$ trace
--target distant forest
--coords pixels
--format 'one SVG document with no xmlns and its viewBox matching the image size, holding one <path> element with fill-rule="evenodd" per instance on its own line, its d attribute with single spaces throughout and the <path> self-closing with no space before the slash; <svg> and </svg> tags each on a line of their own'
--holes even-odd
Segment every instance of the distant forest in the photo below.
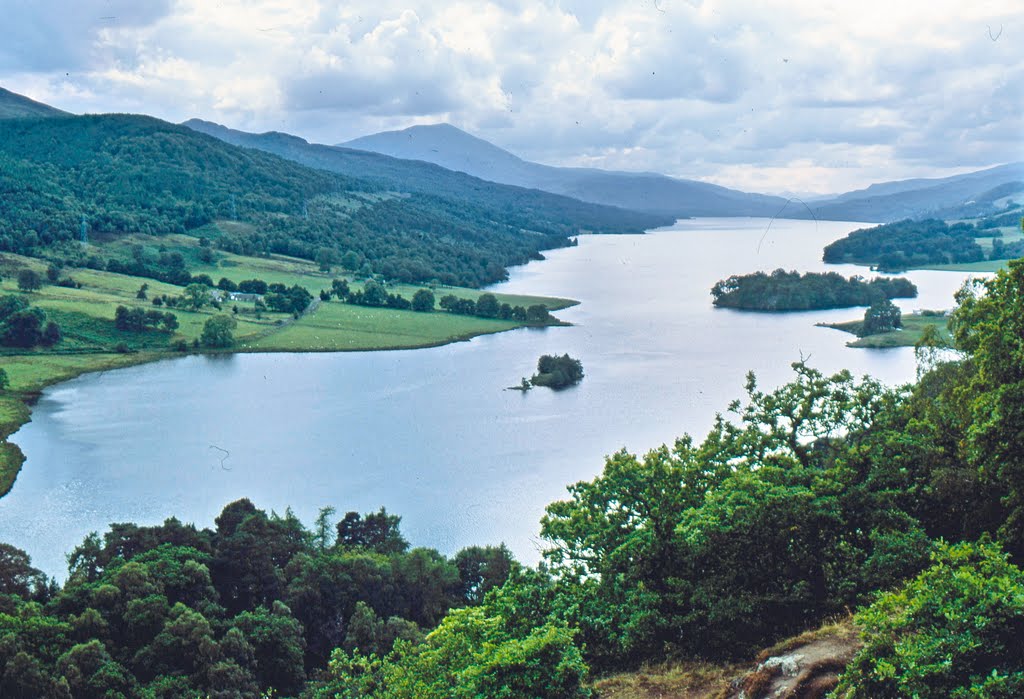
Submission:
<svg viewBox="0 0 1024 699">
<path fill-rule="evenodd" d="M 95 116 L 0 120 L 0 250 L 38 255 L 42 249 L 79 238 L 82 223 L 94 240 L 130 233 L 162 234 L 188 232 L 221 218 L 247 222 L 216 242 L 228 251 L 250 254 L 279 253 L 312 260 L 325 249 L 338 258 L 350 251 L 359 255 L 373 272 L 393 280 L 479 286 L 506 278 L 508 267 L 539 258 L 542 250 L 568 245 L 578 232 L 635 232 L 664 223 L 663 219 L 517 188 L 488 185 L 484 193 L 505 192 L 505 197 L 445 197 L 443 190 L 394 191 L 386 181 L 373 181 L 309 168 L 266 153 L 234 146 L 189 129 L 141 116 L 107 115 Z"/>
<path fill-rule="evenodd" d="M 825 247 L 823 260 L 828 263 L 856 263 L 877 265 L 881 271 L 900 271 L 913 267 L 926 265 L 979 262 L 987 257 L 975 238 L 992 235 L 991 230 L 980 230 L 970 223 L 961 222 L 950 225 L 943 221 L 932 219 L 919 221 L 907 220 L 866 229 L 859 229 Z"/>
<path fill-rule="evenodd" d="M 869 306 L 879 299 L 912 298 L 917 296 L 917 287 L 905 278 L 876 278 L 868 282 L 859 277 L 846 278 L 835 272 L 802 274 L 778 269 L 769 274 L 760 272 L 744 275 L 735 275 L 716 283 L 711 290 L 714 306 L 750 310 L 777 312 Z"/>
</svg>

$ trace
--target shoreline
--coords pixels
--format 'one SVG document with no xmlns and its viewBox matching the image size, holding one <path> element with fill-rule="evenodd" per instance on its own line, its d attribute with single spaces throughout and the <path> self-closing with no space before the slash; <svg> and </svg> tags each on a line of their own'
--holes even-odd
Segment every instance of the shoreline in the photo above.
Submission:
<svg viewBox="0 0 1024 699">
<path fill-rule="evenodd" d="M 155 351 L 140 350 L 127 353 L 105 352 L 61 352 L 0 355 L 0 363 L 13 358 L 28 363 L 37 363 L 44 358 L 83 358 L 83 363 L 68 362 L 67 366 L 21 388 L 7 390 L 0 394 L 0 500 L 11 491 L 25 462 L 26 458 L 19 445 L 10 439 L 25 425 L 31 422 L 33 409 L 45 390 L 88 374 L 122 369 L 167 360 L 204 355 L 340 353 L 361 352 L 410 351 L 434 348 L 471 340 L 478 337 L 529 328 L 568 327 L 571 323 L 554 318 L 550 323 L 513 323 L 511 327 L 484 329 L 456 334 L 443 339 L 401 344 L 351 347 L 312 347 L 300 348 L 264 346 L 245 346 L 244 340 L 231 349 L 179 352 L 169 350 Z M 549 310 L 556 311 L 577 306 L 580 302 L 572 299 L 550 298 L 553 302 Z M 258 341 L 266 341 L 290 325 L 281 325 Z"/>
</svg>

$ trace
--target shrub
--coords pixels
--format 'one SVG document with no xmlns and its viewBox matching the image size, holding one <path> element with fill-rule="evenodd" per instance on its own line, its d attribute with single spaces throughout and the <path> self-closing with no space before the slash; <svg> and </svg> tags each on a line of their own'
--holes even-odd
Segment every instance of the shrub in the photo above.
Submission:
<svg viewBox="0 0 1024 699">
<path fill-rule="evenodd" d="M 900 590 L 886 594 L 855 617 L 862 628 L 865 646 L 844 672 L 835 696 L 845 699 L 883 699 L 905 697 L 927 699 L 979 697 L 1024 697 L 1024 576 L 1024 572 L 1010 563 L 997 545 L 985 540 L 977 544 L 941 545 L 932 558 L 932 565 Z"/>
</svg>

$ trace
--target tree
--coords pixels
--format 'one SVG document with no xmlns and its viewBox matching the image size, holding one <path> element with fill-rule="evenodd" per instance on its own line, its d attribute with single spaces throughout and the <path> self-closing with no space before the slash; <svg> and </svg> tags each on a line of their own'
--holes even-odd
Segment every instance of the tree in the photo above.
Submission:
<svg viewBox="0 0 1024 699">
<path fill-rule="evenodd" d="M 889 332 L 902 327 L 901 310 L 890 300 L 883 297 L 878 299 L 866 310 L 862 326 L 859 335 L 865 336 Z"/>
<path fill-rule="evenodd" d="M 343 279 L 332 279 L 332 288 L 331 293 L 340 301 L 344 301 L 348 296 L 350 292 L 349 286 L 347 280 Z"/>
<path fill-rule="evenodd" d="M 10 384 L 10 380 L 8 375 L 5 369 L 0 368 L 0 392 L 5 391 L 9 388 Z"/>
<path fill-rule="evenodd" d="M 387 292 L 382 284 L 373 279 L 368 279 L 364 284 L 362 291 L 363 305 L 372 306 L 384 306 L 387 300 Z"/>
<path fill-rule="evenodd" d="M 347 270 L 354 273 L 360 265 L 360 258 L 359 254 L 350 250 L 343 255 L 341 262 L 342 266 Z"/>
<path fill-rule="evenodd" d="M 379 511 L 362 516 L 357 512 L 348 512 L 337 524 L 337 545 L 347 548 L 360 548 L 384 554 L 405 552 L 410 545 L 400 533 L 399 526 L 402 517 L 395 515 L 389 515 L 383 506 Z"/>
<path fill-rule="evenodd" d="M 412 298 L 412 310 L 419 312 L 430 312 L 434 310 L 435 298 L 433 293 L 427 289 L 419 289 L 414 294 Z"/>
<path fill-rule="evenodd" d="M 218 315 L 207 320 L 204 324 L 200 339 L 201 344 L 206 347 L 213 348 L 229 348 L 235 343 L 233 332 L 237 325 L 237 322 L 233 316 L 225 315 Z"/>
<path fill-rule="evenodd" d="M 318 513 L 314 526 L 313 544 L 321 551 L 326 551 L 333 543 L 334 536 L 330 520 L 336 512 L 335 507 L 329 506 L 318 509 Z"/>
<path fill-rule="evenodd" d="M 27 553 L 9 544 L 0 543 L 0 594 L 15 595 L 25 599 L 41 588 L 45 588 L 46 578 L 42 572 L 31 566 L 31 559 Z"/>
<path fill-rule="evenodd" d="M 569 487 L 571 499 L 549 505 L 540 530 L 551 546 L 543 553 L 566 593 L 567 620 L 577 627 L 593 663 L 609 667 L 656 659 L 672 648 L 706 656 L 737 654 L 840 610 L 881 580 L 889 581 L 920 561 L 922 536 L 914 520 L 894 510 L 891 496 L 875 499 L 843 478 L 855 479 L 853 468 L 830 468 L 846 451 L 842 438 L 865 432 L 892 408 L 900 396 L 869 380 L 855 382 L 847 371 L 827 377 L 803 364 L 795 364 L 796 380 L 770 392 L 759 391 L 752 375 L 748 379 L 746 404 L 736 401 L 729 410 L 740 417 L 735 424 L 719 416 L 705 440 L 697 446 L 688 436 L 639 458 L 624 451 L 608 457 L 601 477 Z"/>
<path fill-rule="evenodd" d="M 500 307 L 499 303 L 494 295 L 489 293 L 484 293 L 477 299 L 476 304 L 475 314 L 481 317 L 490 318 L 497 317 Z"/>
<path fill-rule="evenodd" d="M 54 321 L 48 321 L 44 327 L 41 338 L 41 344 L 47 347 L 52 347 L 62 340 L 63 336 L 59 326 Z"/>
<path fill-rule="evenodd" d="M 545 323 L 549 321 L 551 317 L 547 307 L 542 304 L 535 304 L 530 306 L 526 310 L 526 321 L 533 323 Z"/>
<path fill-rule="evenodd" d="M 28 348 L 41 343 L 43 339 L 43 333 L 46 316 L 41 309 L 33 307 L 17 311 L 4 318 L 0 327 L 0 343 L 9 346 Z"/>
<path fill-rule="evenodd" d="M 19 290 L 26 292 L 30 292 L 38 290 L 42 285 L 42 277 L 32 269 L 24 268 L 18 272 L 17 283 Z"/>
<path fill-rule="evenodd" d="M 508 579 L 517 563 L 508 548 L 503 544 L 497 547 L 489 546 L 484 547 L 474 546 L 460 550 L 455 557 L 455 563 L 462 583 L 461 594 L 467 604 L 474 605 L 481 604 L 489 591 L 501 587 Z"/>
<path fill-rule="evenodd" d="M 397 641 L 392 652 L 383 658 L 339 649 L 333 654 L 322 684 L 313 688 L 314 699 L 473 699 L 480 697 L 499 699 L 584 699 L 592 695 L 585 681 L 589 670 L 574 639 L 574 633 L 552 612 L 549 600 L 537 599 L 536 587 L 513 580 L 481 606 L 453 611 L 421 642 Z M 363 609 L 361 616 L 354 620 L 359 634 L 379 646 L 380 628 L 371 611 Z"/>
<path fill-rule="evenodd" d="M 329 272 L 336 259 L 335 251 L 331 248 L 327 247 L 321 247 L 317 252 L 315 260 L 318 265 L 321 272 Z"/>
<path fill-rule="evenodd" d="M 959 428 L 963 437 L 962 454 L 985 481 L 994 485 L 1002 494 L 1002 503 L 1009 513 L 1000 531 L 1001 539 L 1016 556 L 1024 555 L 1024 433 L 1021 428 L 1024 423 L 1024 260 L 1014 260 L 989 280 L 969 280 L 956 295 L 958 305 L 949 321 L 955 346 L 969 358 L 969 374 L 956 390 L 955 400 L 963 414 Z"/>
<path fill-rule="evenodd" d="M 531 379 L 532 386 L 545 386 L 555 389 L 565 388 L 580 382 L 584 376 L 582 362 L 565 354 L 561 356 L 549 355 L 543 355 L 538 359 L 537 372 Z"/>
<path fill-rule="evenodd" d="M 143 283 L 138 290 L 136 294 L 136 298 L 140 300 L 147 300 L 148 283 Z"/>
<path fill-rule="evenodd" d="M 183 294 L 184 301 L 187 307 L 195 311 L 200 309 L 211 302 L 211 297 L 209 288 L 206 284 L 192 283 L 185 287 Z"/>
<path fill-rule="evenodd" d="M 239 292 L 250 294 L 262 295 L 268 292 L 268 286 L 266 282 L 258 279 L 253 279 L 251 280 L 244 280 L 238 283 L 237 288 Z"/>
<path fill-rule="evenodd" d="M 233 626 L 241 631 L 245 639 L 252 647 L 254 654 L 257 680 L 262 687 L 272 687 L 285 696 L 297 696 L 305 679 L 303 656 L 305 645 L 302 626 L 292 615 L 290 610 L 283 602 L 275 601 L 269 608 L 261 607 L 252 612 L 243 612 L 234 619 Z"/>
</svg>

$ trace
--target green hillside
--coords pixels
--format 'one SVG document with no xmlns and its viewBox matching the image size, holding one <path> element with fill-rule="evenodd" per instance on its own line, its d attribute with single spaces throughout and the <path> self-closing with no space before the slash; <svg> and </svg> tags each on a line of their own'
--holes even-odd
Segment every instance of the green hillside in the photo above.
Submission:
<svg viewBox="0 0 1024 699">
<path fill-rule="evenodd" d="M 369 179 L 386 188 L 435 196 L 479 206 L 485 201 L 488 212 L 504 221 L 525 228 L 536 228 L 538 220 L 557 227 L 559 221 L 572 221 L 583 230 L 598 233 L 634 233 L 645 229 L 673 224 L 675 217 L 670 214 L 651 214 L 583 201 L 576 198 L 523 187 L 496 183 L 419 160 L 408 160 L 366 151 L 309 143 L 298 137 L 282 133 L 251 134 L 196 119 L 185 122 L 185 126 L 234 144 L 269 152 L 308 166 Z"/>
<path fill-rule="evenodd" d="M 60 258 L 68 264 L 84 265 L 79 250 L 66 244 L 79 238 L 83 219 L 91 241 L 102 241 L 131 233 L 159 235 L 191 231 L 222 218 L 248 223 L 216 238 L 217 248 L 247 255 L 282 254 L 312 260 L 319 255 L 339 260 L 348 251 L 358 256 L 360 267 L 400 282 L 432 281 L 473 287 L 504 279 L 507 267 L 538 258 L 540 251 L 570 244 L 569 236 L 599 227 L 590 204 L 551 205 L 541 202 L 518 207 L 514 198 L 492 200 L 486 187 L 476 198 L 462 191 L 456 198 L 399 186 L 400 182 L 373 181 L 309 168 L 260 151 L 240 148 L 185 128 L 144 116 L 104 115 L 45 119 L 13 119 L 0 122 L 0 250 Z M 607 210 L 619 218 L 601 230 L 637 232 L 660 221 L 615 209 Z M 165 265 L 162 270 L 116 269 L 180 284 L 188 280 Z"/>
</svg>

